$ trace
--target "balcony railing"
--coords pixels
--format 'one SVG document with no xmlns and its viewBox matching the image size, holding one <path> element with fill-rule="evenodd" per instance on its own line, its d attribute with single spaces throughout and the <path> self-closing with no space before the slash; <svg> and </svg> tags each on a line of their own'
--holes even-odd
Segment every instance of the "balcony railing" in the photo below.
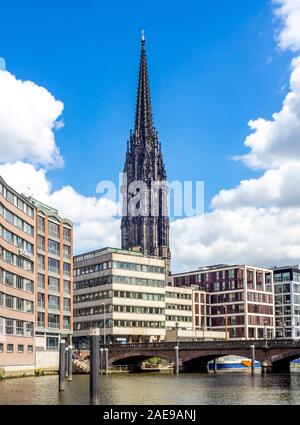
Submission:
<svg viewBox="0 0 300 425">
<path fill-rule="evenodd" d="M 48 322 L 48 327 L 50 328 L 59 329 L 59 323 L 57 322 Z"/>
</svg>

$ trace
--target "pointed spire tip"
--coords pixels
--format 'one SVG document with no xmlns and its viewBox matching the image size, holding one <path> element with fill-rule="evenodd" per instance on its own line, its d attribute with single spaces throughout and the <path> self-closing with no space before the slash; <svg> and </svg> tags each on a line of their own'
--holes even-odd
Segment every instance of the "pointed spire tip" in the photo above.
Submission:
<svg viewBox="0 0 300 425">
<path fill-rule="evenodd" d="M 145 32 L 146 31 L 142 30 L 142 35 L 141 40 L 144 45 L 145 42 Z"/>
</svg>

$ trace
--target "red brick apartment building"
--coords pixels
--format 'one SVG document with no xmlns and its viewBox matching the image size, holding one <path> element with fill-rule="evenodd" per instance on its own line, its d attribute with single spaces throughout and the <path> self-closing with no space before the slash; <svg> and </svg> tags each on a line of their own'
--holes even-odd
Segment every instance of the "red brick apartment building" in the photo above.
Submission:
<svg viewBox="0 0 300 425">
<path fill-rule="evenodd" d="M 209 330 L 221 330 L 227 332 L 228 337 L 234 339 L 255 339 L 270 338 L 275 336 L 274 304 L 274 291 L 273 270 L 266 269 L 243 265 L 218 265 L 200 268 L 196 271 L 174 274 L 171 281 L 174 286 L 187 286 L 194 287 L 193 296 L 193 307 L 194 329 L 200 329 L 204 327 Z"/>
</svg>

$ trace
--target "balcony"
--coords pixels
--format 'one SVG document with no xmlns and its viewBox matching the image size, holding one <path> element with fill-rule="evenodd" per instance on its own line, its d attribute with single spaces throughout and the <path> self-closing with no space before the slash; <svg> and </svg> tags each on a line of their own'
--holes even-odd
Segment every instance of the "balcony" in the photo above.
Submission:
<svg viewBox="0 0 300 425">
<path fill-rule="evenodd" d="M 60 311 L 60 307 L 59 305 L 49 304 L 48 305 L 48 310 L 50 310 L 58 312 Z"/>
<path fill-rule="evenodd" d="M 57 322 L 48 322 L 48 328 L 57 329 L 59 329 L 59 323 Z"/>
<path fill-rule="evenodd" d="M 48 271 L 51 273 L 55 273 L 53 274 L 59 275 L 59 269 L 54 267 L 49 266 Z"/>
</svg>

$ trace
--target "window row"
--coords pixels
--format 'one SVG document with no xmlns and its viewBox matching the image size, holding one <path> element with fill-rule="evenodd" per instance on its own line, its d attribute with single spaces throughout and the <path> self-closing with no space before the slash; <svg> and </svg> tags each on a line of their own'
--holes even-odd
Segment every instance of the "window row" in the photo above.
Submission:
<svg viewBox="0 0 300 425">
<path fill-rule="evenodd" d="M 223 315 L 227 314 L 227 315 L 240 313 L 244 313 L 244 304 L 233 304 L 231 305 L 210 307 L 210 314 L 213 315 Z"/>
<path fill-rule="evenodd" d="M 50 276 L 48 276 L 48 290 L 52 292 L 60 293 L 60 279 Z M 45 289 L 45 275 L 41 274 L 38 274 L 38 287 L 41 291 Z M 71 282 L 67 280 L 64 280 L 63 286 L 63 290 L 64 294 L 71 294 Z"/>
<path fill-rule="evenodd" d="M 15 234 L 9 231 L 4 227 L 0 224 L 0 237 L 1 237 L 7 242 L 15 246 L 29 255 L 33 256 L 34 252 L 34 245 Z"/>
<path fill-rule="evenodd" d="M 51 310 L 60 310 L 60 297 L 52 295 L 48 295 L 48 309 Z M 43 308 L 45 308 L 45 294 L 39 292 L 38 295 L 38 307 Z M 63 301 L 63 305 L 64 311 L 69 312 L 71 311 L 71 299 L 69 298 L 64 298 Z"/>
<path fill-rule="evenodd" d="M 0 203 L 0 214 L 6 221 L 22 230 L 23 231 L 31 236 L 35 235 L 34 234 L 34 227 L 7 209 Z"/>
<path fill-rule="evenodd" d="M 48 220 L 48 233 L 51 238 L 51 236 L 57 239 L 60 239 L 60 224 L 54 222 L 50 220 Z M 45 233 L 45 218 L 39 214 L 38 219 L 38 228 L 39 232 Z M 68 242 L 70 242 L 71 238 L 71 229 L 68 227 L 63 226 L 63 239 Z"/>
<path fill-rule="evenodd" d="M 13 353 L 15 352 L 24 354 L 27 350 L 27 353 L 33 353 L 33 345 L 27 345 L 27 349 L 24 345 L 25 344 L 15 344 L 17 345 L 11 344 L 6 344 L 6 348 L 4 343 L 0 343 L 0 354 L 5 352 L 8 353 Z"/>
<path fill-rule="evenodd" d="M 103 276 L 92 279 L 85 280 L 80 282 L 74 282 L 74 289 L 77 290 L 81 289 L 90 288 L 98 286 L 100 286 L 112 283 L 112 275 L 108 275 L 110 276 Z"/>
<path fill-rule="evenodd" d="M 118 298 L 122 298 L 141 299 L 147 301 L 164 301 L 165 298 L 163 294 L 152 294 L 135 292 L 119 291 L 114 291 L 114 297 Z"/>
<path fill-rule="evenodd" d="M 165 287 L 165 281 L 163 280 L 144 279 L 133 277 L 117 276 L 113 276 L 113 282 L 116 283 L 144 286 L 159 287 Z"/>
<path fill-rule="evenodd" d="M 248 317 L 248 323 L 249 325 L 266 326 L 272 326 L 274 325 L 273 321 L 273 317 L 252 316 L 250 314 Z"/>
<path fill-rule="evenodd" d="M 165 322 L 151 321 L 133 321 L 127 320 L 129 321 L 119 320 L 114 320 L 114 326 L 117 327 L 139 328 L 165 328 Z"/>
<path fill-rule="evenodd" d="M 74 303 L 77 303 L 91 301 L 102 300 L 110 298 L 114 297 L 113 296 L 113 291 L 109 290 L 111 291 L 104 291 L 87 294 L 77 295 L 74 296 Z"/>
<path fill-rule="evenodd" d="M 21 277 L 10 272 L 6 271 L 1 268 L 0 269 L 0 283 L 2 283 L 8 286 L 25 291 L 32 293 L 34 292 L 34 284 L 31 280 Z"/>
<path fill-rule="evenodd" d="M 60 261 L 49 257 L 48 260 L 48 271 L 52 273 L 59 274 L 60 274 Z M 38 268 L 41 272 L 45 270 L 45 256 L 40 254 L 38 256 Z M 64 261 L 63 266 L 63 274 L 67 276 L 71 276 L 71 264 L 69 263 L 65 263 Z"/>
<path fill-rule="evenodd" d="M 266 294 L 262 293 L 254 292 L 248 292 L 247 299 L 249 301 L 268 304 L 273 304 L 273 295 Z"/>
<path fill-rule="evenodd" d="M 165 313 L 165 309 L 163 308 L 148 307 L 132 306 L 128 306 L 114 305 L 113 310 L 115 312 L 129 313 L 140 314 L 147 314 L 160 315 L 164 315 Z"/>
<path fill-rule="evenodd" d="M 192 311 L 192 306 L 190 305 L 174 304 L 166 304 L 166 309 L 173 310 L 188 311 Z M 197 306 L 198 308 L 200 307 L 198 306 Z"/>
<path fill-rule="evenodd" d="M 269 315 L 273 315 L 274 313 L 274 311 L 273 306 L 262 305 L 260 304 L 248 304 L 248 312 L 251 313 L 264 314 Z"/>
<path fill-rule="evenodd" d="M 60 243 L 51 239 L 48 239 L 48 252 L 53 255 L 60 256 Z M 65 245 L 64 243 L 63 248 L 63 254 L 64 258 L 69 259 L 71 258 L 71 249 L 70 245 Z M 38 237 L 38 249 L 42 251 L 45 251 L 45 237 L 40 235 Z"/>
<path fill-rule="evenodd" d="M 32 218 L 34 217 L 34 209 L 25 202 L 18 196 L 17 196 L 7 188 L 0 181 L 0 194 L 2 194 L 7 201 L 14 205 L 19 209 Z"/>
<path fill-rule="evenodd" d="M 57 314 L 49 313 L 47 317 L 48 321 L 48 328 L 55 329 L 60 329 L 60 315 Z M 45 327 L 45 313 L 41 312 L 37 312 L 37 326 L 40 327 Z M 66 329 L 71 329 L 71 317 L 69 316 L 63 316 L 63 328 Z"/>
<path fill-rule="evenodd" d="M 181 322 L 192 322 L 192 316 L 173 316 L 167 315 L 166 317 L 166 321 Z"/>
<path fill-rule="evenodd" d="M 33 332 L 34 326 L 32 322 L 27 322 L 20 320 L 10 319 L 2 317 L 0 317 L 0 335 L 9 335 L 22 336 L 31 337 L 33 336 Z"/>
<path fill-rule="evenodd" d="M 89 330 L 93 328 L 109 328 L 113 326 L 113 320 L 111 319 L 106 319 L 105 322 L 105 324 L 103 320 L 91 321 L 87 321 L 74 323 L 74 330 Z"/>
<path fill-rule="evenodd" d="M 91 307 L 83 308 L 79 308 L 74 310 L 74 317 L 78 317 L 92 315 L 100 314 L 104 314 L 104 307 L 105 309 L 105 313 L 110 313 L 113 311 L 113 307 L 112 304 L 103 304 L 103 305 Z"/>
<path fill-rule="evenodd" d="M 233 293 L 229 293 L 217 295 L 211 295 L 210 298 L 210 304 L 222 304 L 225 302 L 233 302 L 244 301 L 244 292 L 235 292 Z"/>
<path fill-rule="evenodd" d="M 191 300 L 192 298 L 192 294 L 189 294 L 177 292 L 166 292 L 165 297 L 167 298 L 178 299 L 187 300 Z"/>
<path fill-rule="evenodd" d="M 274 275 L 274 281 L 277 282 L 283 282 L 290 281 L 291 279 L 291 274 L 290 272 L 280 273 L 275 272 Z"/>
<path fill-rule="evenodd" d="M 141 272 L 158 273 L 163 274 L 165 270 L 163 267 L 144 265 L 133 263 L 114 261 L 107 261 L 109 262 L 104 262 L 97 264 L 82 267 L 74 269 L 74 276 L 78 276 L 82 275 L 101 271 L 109 269 L 126 269 L 128 270 Z"/>
<path fill-rule="evenodd" d="M 33 262 L 25 258 L 21 255 L 16 255 L 0 246 L 0 258 L 1 258 L 8 263 L 18 267 L 21 268 L 26 271 L 33 272 L 34 269 Z"/>
<path fill-rule="evenodd" d="M 2 292 L 0 292 L 0 306 L 3 307 L 28 313 L 33 313 L 34 311 L 34 304 L 32 301 L 9 295 L 6 294 Z"/>
</svg>

